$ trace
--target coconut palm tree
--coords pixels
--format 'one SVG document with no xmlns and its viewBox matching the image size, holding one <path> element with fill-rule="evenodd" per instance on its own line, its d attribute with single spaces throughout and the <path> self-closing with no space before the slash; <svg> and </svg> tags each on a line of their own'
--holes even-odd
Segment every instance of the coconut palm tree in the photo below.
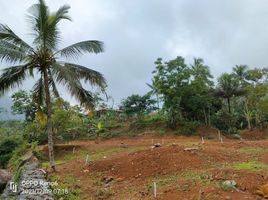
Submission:
<svg viewBox="0 0 268 200">
<path fill-rule="evenodd" d="M 51 168 L 55 170 L 53 143 L 53 128 L 52 119 L 51 92 L 58 96 L 56 85 L 57 83 L 65 86 L 72 96 L 76 97 L 85 107 L 93 107 L 93 99 L 91 93 L 82 87 L 81 80 L 94 86 L 100 87 L 103 90 L 106 86 L 106 82 L 102 74 L 98 72 L 83 66 L 59 60 L 61 58 L 65 59 L 72 58 L 76 58 L 85 53 L 98 53 L 103 52 L 103 43 L 96 40 L 83 41 L 69 46 L 60 50 L 58 48 L 60 39 L 60 31 L 58 27 L 59 23 L 63 20 L 71 20 L 68 14 L 69 6 L 65 5 L 61 7 L 55 12 L 50 11 L 44 0 L 40 0 L 37 4 L 32 5 L 29 9 L 28 21 L 29 20 L 33 37 L 32 46 L 24 41 L 18 36 L 6 25 L 0 23 L 0 60 L 12 66 L 5 68 L 0 76 L 0 91 L 2 95 L 12 88 L 21 85 L 25 79 L 31 76 L 39 76 L 39 79 L 34 86 L 33 90 L 36 101 L 40 104 L 44 102 L 47 108 L 47 125 L 46 129 L 48 136 L 49 159 Z"/>
<path fill-rule="evenodd" d="M 193 77 L 194 77 L 194 82 L 201 83 L 202 83 L 201 86 L 205 85 L 206 86 L 211 86 L 213 85 L 213 81 L 210 80 L 214 77 L 210 74 L 210 72 L 209 67 L 204 64 L 204 60 L 201 58 L 194 58 L 194 63 L 190 65 Z"/>
<path fill-rule="evenodd" d="M 230 99 L 235 96 L 242 96 L 245 92 L 240 86 L 239 81 L 236 76 L 235 77 L 234 74 L 223 73 L 218 80 L 218 86 L 216 89 L 216 95 L 220 97 L 224 98 L 227 100 L 227 104 L 229 113 L 231 113 L 231 106 Z"/>
<path fill-rule="evenodd" d="M 237 66 L 233 67 L 233 72 L 234 74 L 238 79 L 241 86 L 244 87 L 248 84 L 247 83 L 246 79 L 248 75 L 248 71 L 249 69 L 247 65 L 235 65 Z"/>
<path fill-rule="evenodd" d="M 155 95 L 156 97 L 157 107 L 158 113 L 160 110 L 160 99 L 159 94 L 158 94 L 156 89 L 154 85 L 154 81 L 152 80 L 153 83 L 152 84 L 146 83 L 147 86 L 151 89 L 148 93 L 149 96 L 151 96 Z"/>
</svg>

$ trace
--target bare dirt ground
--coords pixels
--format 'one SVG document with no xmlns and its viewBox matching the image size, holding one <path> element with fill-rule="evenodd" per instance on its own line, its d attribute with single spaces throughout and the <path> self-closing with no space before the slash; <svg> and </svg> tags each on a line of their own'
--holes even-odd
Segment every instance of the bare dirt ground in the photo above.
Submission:
<svg viewBox="0 0 268 200">
<path fill-rule="evenodd" d="M 219 140 L 205 140 L 203 145 L 199 137 L 187 137 L 165 136 L 161 137 L 153 136 L 142 136 L 140 137 L 110 139 L 112 140 L 102 141 L 98 144 L 93 141 L 76 141 L 72 142 L 72 147 L 57 155 L 57 173 L 49 173 L 49 176 L 64 184 L 80 199 L 96 199 L 137 200 L 159 199 L 171 200 L 175 199 L 182 200 L 247 200 L 263 199 L 263 196 L 257 194 L 260 186 L 268 183 L 268 140 L 251 141 L 229 140 L 224 140 L 222 144 Z M 235 188 L 226 188 L 221 185 L 226 180 L 234 180 L 237 184 Z M 155 181 L 157 190 L 157 195 L 154 199 L 153 192 L 153 185 Z M 161 147 L 152 149 L 151 146 L 156 143 L 161 143 Z M 89 162 L 86 166 L 85 160 L 88 154 Z M 193 150 L 185 151 L 185 148 L 193 148 Z"/>
</svg>

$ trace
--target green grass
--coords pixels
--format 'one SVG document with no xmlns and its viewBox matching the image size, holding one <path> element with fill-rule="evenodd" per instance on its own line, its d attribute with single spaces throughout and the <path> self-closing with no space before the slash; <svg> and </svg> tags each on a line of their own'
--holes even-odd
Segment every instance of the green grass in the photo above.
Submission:
<svg viewBox="0 0 268 200">
<path fill-rule="evenodd" d="M 71 175 L 67 175 L 64 179 L 65 180 L 60 180 L 60 177 L 58 176 L 50 176 L 50 180 L 53 182 L 57 182 L 59 184 L 54 186 L 53 185 L 53 190 L 56 191 L 61 191 L 55 193 L 56 199 L 73 200 L 78 200 L 82 199 L 80 197 L 81 191 L 78 185 L 77 184 L 77 178 Z M 61 192 L 63 191 L 68 191 L 66 192 Z"/>
<path fill-rule="evenodd" d="M 241 170 L 258 171 L 263 171 L 268 170 L 268 165 L 265 164 L 260 162 L 254 161 L 250 161 L 252 162 L 245 162 L 232 164 L 230 167 L 237 170 Z"/>
<path fill-rule="evenodd" d="M 114 195 L 114 191 L 112 189 L 108 188 L 98 188 L 96 191 L 95 196 L 97 200 L 109 199 L 110 197 Z"/>
<path fill-rule="evenodd" d="M 161 187 L 173 184 L 174 183 L 178 180 L 179 176 L 175 174 L 176 175 L 170 175 L 157 178 L 156 178 L 149 182 L 156 182 L 157 186 L 157 187 Z"/>
<path fill-rule="evenodd" d="M 71 160 L 75 160 L 79 159 L 81 160 L 85 160 L 87 155 L 89 155 L 89 161 L 95 161 L 100 160 L 105 158 L 109 158 L 109 157 L 117 154 L 122 152 L 131 153 L 139 151 L 144 150 L 149 147 L 141 146 L 134 146 L 136 147 L 122 148 L 118 147 L 114 148 L 103 148 L 92 151 L 86 150 L 78 150 L 74 153 L 70 152 L 65 154 L 63 159 L 61 159 L 55 160 L 55 164 L 58 165 L 64 164 L 69 161 Z M 42 167 L 45 168 L 49 167 L 49 163 L 48 161 L 44 161 L 43 163 L 42 161 Z"/>
<path fill-rule="evenodd" d="M 190 171 L 186 171 L 180 174 L 176 174 L 168 175 L 160 177 L 155 178 L 150 180 L 146 186 L 146 191 L 150 193 L 151 191 L 152 193 L 153 186 L 153 182 L 155 182 L 157 186 L 157 188 L 166 187 L 166 186 L 175 185 L 177 181 L 181 179 L 188 180 L 191 182 L 180 185 L 177 188 L 183 191 L 189 190 L 189 189 L 192 184 L 199 183 L 203 185 L 208 185 L 211 181 L 211 175 L 209 175 L 209 173 L 205 171 L 196 171 L 188 170 Z"/>
<path fill-rule="evenodd" d="M 239 151 L 241 153 L 251 156 L 259 156 L 267 152 L 268 150 L 266 148 L 258 147 L 242 147 L 244 148 L 240 148 Z"/>
<path fill-rule="evenodd" d="M 180 174 L 180 177 L 185 178 L 183 179 L 189 180 L 200 183 L 202 185 L 209 185 L 211 182 L 211 176 L 208 172 L 204 171 L 200 171 L 190 170 L 191 171 L 186 171 Z"/>
<path fill-rule="evenodd" d="M 55 165 L 60 165 L 66 163 L 66 161 L 62 160 L 55 160 Z M 42 162 L 41 166 L 42 164 L 42 168 L 48 168 L 49 166 L 49 162 Z"/>
<path fill-rule="evenodd" d="M 122 148 L 118 147 L 112 148 L 103 148 L 92 151 L 84 150 L 77 151 L 76 153 L 69 153 L 64 156 L 64 159 L 65 161 L 78 159 L 85 159 L 88 153 L 89 157 L 89 160 L 92 161 L 100 160 L 105 158 L 109 158 L 109 157 L 123 152 L 127 153 L 131 153 L 139 151 L 144 150 L 149 147 L 141 146 L 135 146 L 137 147 Z"/>
</svg>

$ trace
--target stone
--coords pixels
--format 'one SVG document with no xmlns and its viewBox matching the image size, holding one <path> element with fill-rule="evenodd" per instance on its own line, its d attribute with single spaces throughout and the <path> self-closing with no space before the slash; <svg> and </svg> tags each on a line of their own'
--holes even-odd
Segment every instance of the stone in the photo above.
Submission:
<svg viewBox="0 0 268 200">
<path fill-rule="evenodd" d="M 238 134 L 233 134 L 231 135 L 233 139 L 237 139 L 242 140 L 242 137 Z"/>
<path fill-rule="evenodd" d="M 120 148 L 127 148 L 128 146 L 129 145 L 125 144 L 123 142 L 120 144 Z"/>
<path fill-rule="evenodd" d="M 153 145 L 152 148 L 152 149 L 161 147 L 161 144 L 159 143 L 157 143 Z"/>
<path fill-rule="evenodd" d="M 199 150 L 199 147 L 194 147 L 190 148 L 184 148 L 184 151 L 192 151 Z"/>
<path fill-rule="evenodd" d="M 3 191 L 6 185 L 11 178 L 11 174 L 6 170 L 2 169 L 0 169 L 0 193 Z"/>
<path fill-rule="evenodd" d="M 233 180 L 225 180 L 227 181 L 223 181 L 221 185 L 222 187 L 223 188 L 228 190 L 235 189 L 236 189 L 236 187 L 237 183 Z"/>
<path fill-rule="evenodd" d="M 111 177 L 103 177 L 102 180 L 103 183 L 107 184 L 114 180 L 114 178 L 110 176 Z"/>
</svg>

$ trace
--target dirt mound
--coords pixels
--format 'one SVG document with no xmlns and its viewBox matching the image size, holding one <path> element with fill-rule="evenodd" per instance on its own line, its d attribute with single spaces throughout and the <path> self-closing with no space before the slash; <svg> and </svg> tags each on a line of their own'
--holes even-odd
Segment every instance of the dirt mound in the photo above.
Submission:
<svg viewBox="0 0 268 200">
<path fill-rule="evenodd" d="M 240 136 L 241 135 L 243 139 L 250 140 L 260 140 L 264 139 L 268 137 L 268 129 L 261 130 L 257 129 L 252 129 L 254 130 L 244 130 L 240 132 Z"/>
<path fill-rule="evenodd" d="M 221 163 L 227 160 L 230 162 L 239 160 L 239 156 L 234 153 L 231 155 L 227 152 L 223 150 L 219 149 L 215 150 L 214 146 L 203 147 L 199 146 L 197 151 L 185 151 L 183 146 L 173 145 L 172 146 L 160 147 L 158 148 L 145 150 L 123 155 L 114 159 L 102 160 L 95 162 L 90 165 L 88 170 L 92 172 L 104 172 L 108 175 L 114 176 L 122 178 L 137 178 L 142 177 L 143 179 L 147 177 L 152 177 L 162 175 L 166 175 L 172 173 L 179 173 L 184 170 L 199 169 L 206 165 L 211 165 L 215 162 Z"/>
<path fill-rule="evenodd" d="M 151 176 L 165 175 L 171 172 L 179 172 L 185 169 L 199 168 L 202 164 L 200 157 L 196 153 L 190 152 L 185 152 L 182 147 L 174 146 L 169 147 L 161 147 L 159 148 L 131 153 L 127 155 L 124 155 L 115 159 L 107 160 L 103 160 L 96 162 L 89 166 L 89 170 L 93 172 L 106 172 L 110 175 L 119 177 L 125 179 L 142 177 L 143 178 Z"/>
</svg>

